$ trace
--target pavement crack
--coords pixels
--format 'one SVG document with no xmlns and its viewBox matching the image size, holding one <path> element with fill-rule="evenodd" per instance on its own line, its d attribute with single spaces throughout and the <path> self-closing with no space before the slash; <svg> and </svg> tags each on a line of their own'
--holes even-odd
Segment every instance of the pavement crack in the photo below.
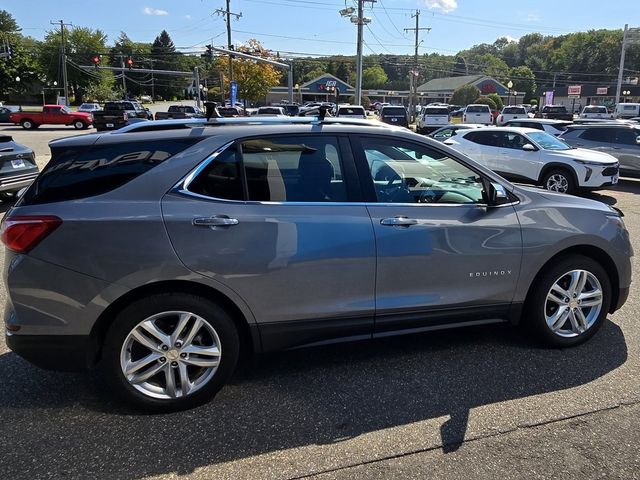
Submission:
<svg viewBox="0 0 640 480">
<path fill-rule="evenodd" d="M 491 433 L 488 433 L 465 439 L 461 442 L 455 442 L 456 450 L 465 444 L 509 434 L 519 430 L 535 428 L 554 424 L 574 419 L 587 417 L 598 413 L 616 410 L 621 407 L 625 407 L 640 404 L 640 399 L 635 399 L 600 408 L 595 410 L 562 417 L 530 424 L 517 425 L 516 427 Z M 417 454 L 424 453 L 446 448 L 452 445 L 451 443 L 443 443 L 429 447 L 377 458 L 360 462 L 323 470 L 298 476 L 290 477 L 286 480 L 301 480 L 315 477 L 319 475 L 328 474 L 362 466 L 374 464 L 390 460 L 402 458 Z"/>
</svg>

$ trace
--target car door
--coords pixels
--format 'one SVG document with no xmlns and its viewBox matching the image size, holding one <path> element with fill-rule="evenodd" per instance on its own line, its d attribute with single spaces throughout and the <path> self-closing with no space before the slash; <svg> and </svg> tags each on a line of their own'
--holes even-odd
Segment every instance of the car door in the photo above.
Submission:
<svg viewBox="0 0 640 480">
<path fill-rule="evenodd" d="M 514 132 L 500 132 L 501 137 L 500 142 L 499 157 L 496 165 L 494 169 L 499 172 L 516 179 L 527 180 L 537 180 L 541 169 L 541 151 L 533 143 L 521 134 Z M 534 146 L 535 151 L 523 150 L 523 146 L 527 144 Z"/>
<path fill-rule="evenodd" d="M 368 211 L 361 201 L 349 149 L 344 148 L 345 138 L 323 135 L 257 137 L 239 141 L 213 157 L 185 187 L 176 189 L 164 197 L 162 203 L 168 234 L 179 258 L 191 270 L 219 282 L 240 296 L 252 311 L 259 327 L 264 349 L 279 348 L 346 336 L 370 336 L 373 323 L 375 264 L 374 238 Z"/>
<path fill-rule="evenodd" d="M 634 128 L 628 128 L 616 128 L 612 147 L 614 152 L 613 154 L 620 161 L 620 168 L 624 170 L 627 174 L 640 174 L 640 144 L 638 144 L 638 138 L 640 138 L 640 129 Z"/>
<path fill-rule="evenodd" d="M 612 143 L 614 138 L 614 129 L 603 127 L 587 127 L 579 134 L 577 139 L 572 144 L 573 146 L 586 148 L 612 154 L 615 156 Z"/>
<path fill-rule="evenodd" d="M 376 335 L 383 335 L 387 332 L 410 328 L 429 328 L 449 322 L 480 321 L 504 317 L 509 309 L 519 271 L 522 252 L 520 227 L 514 208 L 510 205 L 494 208 L 485 206 L 482 176 L 461 161 L 434 147 L 389 136 L 380 135 L 375 137 L 361 136 L 353 139 L 359 171 L 375 233 L 377 257 L 376 280 Z"/>
<path fill-rule="evenodd" d="M 493 170 L 498 169 L 500 158 L 500 144 L 501 133 L 492 130 L 486 131 L 483 129 L 478 129 L 477 131 L 473 131 L 464 135 L 464 138 L 469 141 L 471 146 L 477 147 L 477 152 L 469 152 L 469 156 L 483 165 Z"/>
</svg>

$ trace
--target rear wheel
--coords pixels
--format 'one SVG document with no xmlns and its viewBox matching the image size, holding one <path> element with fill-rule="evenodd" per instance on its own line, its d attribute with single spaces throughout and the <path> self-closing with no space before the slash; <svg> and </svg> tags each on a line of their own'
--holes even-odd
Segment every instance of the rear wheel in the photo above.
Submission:
<svg viewBox="0 0 640 480">
<path fill-rule="evenodd" d="M 106 337 L 101 365 L 106 378 L 120 396 L 133 405 L 146 410 L 158 412 L 174 411 L 194 407 L 211 399 L 222 387 L 234 371 L 239 355 L 239 336 L 234 322 L 225 311 L 215 304 L 201 297 L 180 293 L 155 295 L 136 301 L 119 314 Z"/>
<path fill-rule="evenodd" d="M 556 347 L 566 347 L 580 344 L 594 335 L 601 326 L 609 310 L 611 299 L 611 285 L 608 275 L 601 265 L 590 258 L 579 255 L 572 255 L 560 259 L 547 267 L 537 279 L 533 286 L 526 305 L 527 318 L 526 323 L 538 338 L 548 345 Z"/>
<path fill-rule="evenodd" d="M 551 169 L 543 176 L 542 184 L 545 189 L 561 193 L 574 194 L 576 191 L 576 186 L 572 175 L 567 170 L 561 169 Z"/>
<path fill-rule="evenodd" d="M 35 128 L 35 124 L 31 120 L 25 119 L 26 120 L 22 120 L 21 125 L 24 129 L 33 129 Z"/>
</svg>

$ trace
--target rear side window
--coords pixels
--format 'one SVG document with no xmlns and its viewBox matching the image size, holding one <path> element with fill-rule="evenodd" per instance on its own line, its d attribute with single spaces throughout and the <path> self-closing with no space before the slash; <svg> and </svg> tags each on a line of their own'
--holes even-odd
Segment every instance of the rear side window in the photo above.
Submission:
<svg viewBox="0 0 640 480">
<path fill-rule="evenodd" d="M 347 190 L 343 176 L 337 138 L 323 136 L 321 137 L 282 137 L 264 138 L 244 141 L 241 146 L 249 199 L 253 201 L 294 202 L 347 202 Z"/>
<path fill-rule="evenodd" d="M 524 108 L 520 107 L 505 107 L 502 113 L 505 114 L 525 114 L 526 112 Z"/>
<path fill-rule="evenodd" d="M 239 153 L 235 144 L 221 153 L 207 165 L 205 169 L 200 173 L 188 187 L 188 191 L 209 197 L 232 200 L 244 200 L 244 195 L 242 181 L 239 169 Z"/>
<path fill-rule="evenodd" d="M 188 139 L 169 139 L 93 146 L 80 150 L 76 148 L 68 149 L 52 149 L 52 159 L 21 199 L 21 205 L 29 205 L 65 201 L 91 197 L 103 194 L 120 187 L 201 140 L 203 138 L 190 138 Z"/>
<path fill-rule="evenodd" d="M 594 141 L 605 142 L 610 142 L 612 139 L 613 130 L 605 128 L 592 128 L 588 129 L 585 129 L 583 133 L 579 137 L 586 140 Z"/>
<path fill-rule="evenodd" d="M 464 135 L 464 138 L 472 142 L 483 145 L 496 147 L 501 146 L 502 140 L 501 141 L 502 135 L 500 132 L 482 132 L 471 132 Z"/>
</svg>

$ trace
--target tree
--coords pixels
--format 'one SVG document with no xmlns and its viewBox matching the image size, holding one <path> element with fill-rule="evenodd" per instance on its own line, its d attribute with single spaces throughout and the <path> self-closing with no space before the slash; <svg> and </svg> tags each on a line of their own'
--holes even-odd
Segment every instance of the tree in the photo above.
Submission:
<svg viewBox="0 0 640 480">
<path fill-rule="evenodd" d="M 22 29 L 18 25 L 14 18 L 8 11 L 4 10 L 0 10 L 0 32 L 5 33 L 19 33 Z"/>
<path fill-rule="evenodd" d="M 181 53 L 177 52 L 174 43 L 166 30 L 164 30 L 155 38 L 151 48 L 151 55 L 154 60 L 154 68 L 173 71 L 179 70 Z M 186 83 L 184 79 L 177 79 L 173 77 L 164 76 L 156 89 L 156 93 L 166 99 L 170 99 L 174 97 L 182 97 Z"/>
<path fill-rule="evenodd" d="M 474 104 L 484 104 L 489 106 L 492 111 L 496 111 L 497 110 L 497 106 L 493 100 L 487 96 L 480 96 L 473 101 Z"/>
<path fill-rule="evenodd" d="M 280 81 L 281 73 L 275 66 L 265 63 L 261 63 L 248 59 L 233 59 L 233 68 L 234 80 L 238 85 L 238 98 L 247 100 L 253 102 L 263 100 L 272 88 L 278 85 Z M 238 48 L 239 51 L 245 52 L 255 56 L 272 59 L 274 58 L 272 52 L 266 49 L 256 39 L 251 39 L 243 46 Z M 226 56 L 219 58 L 217 66 L 220 71 L 224 72 L 225 78 L 225 85 L 229 85 L 229 79 L 227 75 L 229 58 Z"/>
<path fill-rule="evenodd" d="M 477 98 L 481 95 L 481 91 L 476 87 L 472 85 L 465 85 L 455 90 L 450 100 L 450 103 L 456 105 L 461 105 L 465 106 L 473 102 Z"/>
<path fill-rule="evenodd" d="M 67 52 L 67 61 L 68 81 L 70 88 L 70 95 L 74 97 L 76 102 L 82 102 L 84 93 L 93 84 L 109 81 L 112 75 L 109 71 L 86 71 L 81 69 L 80 65 L 91 65 L 93 56 L 106 50 L 106 42 L 107 36 L 102 31 L 84 27 L 75 27 L 65 33 L 65 48 Z M 43 68 L 45 78 L 49 81 L 57 80 L 59 85 L 62 86 L 60 53 L 61 35 L 59 30 L 52 30 L 47 33 L 40 49 L 39 61 Z"/>
<path fill-rule="evenodd" d="M 387 81 L 388 77 L 383 68 L 378 65 L 371 67 L 369 67 L 363 70 L 363 78 L 362 80 L 363 88 L 371 89 L 372 88 L 380 88 L 384 86 Z"/>
<path fill-rule="evenodd" d="M 503 102 L 500 96 L 496 93 L 492 93 L 486 96 L 493 101 L 496 106 L 496 110 L 501 111 L 504 106 Z"/>
<path fill-rule="evenodd" d="M 466 61 L 462 56 L 456 55 L 454 59 L 454 65 L 452 70 L 453 76 L 461 76 L 469 74 L 468 67 Z"/>
<path fill-rule="evenodd" d="M 513 89 L 518 92 L 525 92 L 525 98 L 529 98 L 533 96 L 537 87 L 534 74 L 530 68 L 526 66 L 521 66 L 511 69 L 510 77 L 513 83 Z"/>
<path fill-rule="evenodd" d="M 504 61 L 492 54 L 488 53 L 477 58 L 476 63 L 476 69 L 486 75 L 494 78 L 500 81 L 504 81 L 509 76 L 509 66 Z"/>
</svg>

